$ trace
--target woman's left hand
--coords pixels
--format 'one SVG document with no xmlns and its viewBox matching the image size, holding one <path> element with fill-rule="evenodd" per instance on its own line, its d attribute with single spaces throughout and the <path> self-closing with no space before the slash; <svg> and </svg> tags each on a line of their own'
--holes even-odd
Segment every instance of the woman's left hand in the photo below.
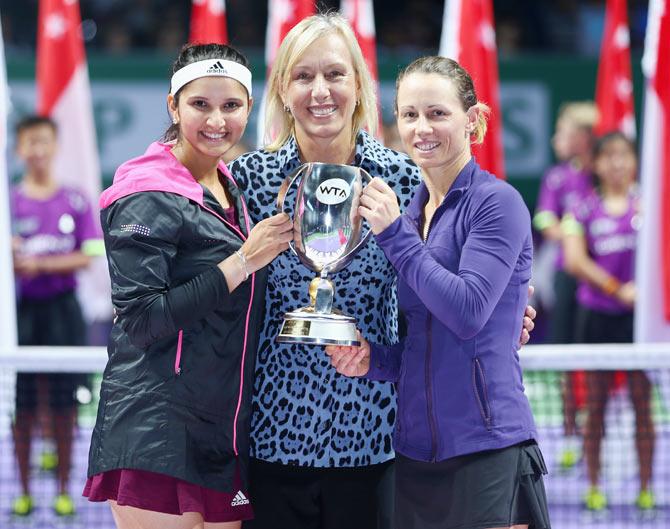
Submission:
<svg viewBox="0 0 670 529">
<path fill-rule="evenodd" d="M 364 189 L 360 199 L 360 204 L 358 211 L 361 216 L 366 219 L 375 235 L 382 232 L 400 216 L 400 209 L 398 203 L 398 198 L 391 188 L 380 178 L 376 177 Z"/>
</svg>

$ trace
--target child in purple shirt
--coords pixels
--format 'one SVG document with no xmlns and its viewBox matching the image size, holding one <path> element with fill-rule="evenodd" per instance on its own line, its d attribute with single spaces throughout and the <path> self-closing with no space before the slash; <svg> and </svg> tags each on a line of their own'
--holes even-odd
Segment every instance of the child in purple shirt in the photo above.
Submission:
<svg viewBox="0 0 670 529">
<path fill-rule="evenodd" d="M 86 330 L 80 307 L 75 296 L 75 272 L 89 264 L 90 256 L 98 252 L 102 243 L 87 199 L 77 190 L 59 186 L 52 172 L 52 162 L 56 152 L 57 132 L 55 123 L 50 118 L 31 116 L 20 121 L 16 127 L 17 154 L 25 162 L 25 172 L 21 181 L 10 193 L 13 229 L 13 257 L 18 297 L 17 316 L 19 345 L 85 345 Z M 74 504 L 68 493 L 72 441 L 77 412 L 75 393 L 82 376 L 69 373 L 18 373 L 16 384 L 16 408 L 13 432 L 22 492 L 14 501 L 12 510 L 15 515 L 27 515 L 34 509 L 29 484 L 29 461 L 32 432 L 37 423 L 38 387 L 45 387 L 49 398 L 47 418 L 52 421 L 58 459 L 57 469 L 58 491 L 53 506 L 58 515 L 74 514 Z"/>
<path fill-rule="evenodd" d="M 632 343 L 633 333 L 633 309 L 635 300 L 634 265 L 637 228 L 639 224 L 637 196 L 635 186 L 637 158 L 634 146 L 622 133 L 614 132 L 605 135 L 597 141 L 594 151 L 594 171 L 597 178 L 597 189 L 573 208 L 563 221 L 566 269 L 579 279 L 577 298 L 580 309 L 578 314 L 577 339 L 584 343 Z M 587 420 L 584 433 L 584 447 L 590 487 L 585 497 L 586 507 L 591 510 L 603 510 L 607 504 L 606 496 L 598 487 L 601 441 L 604 430 L 604 413 L 615 371 L 592 371 L 587 373 Z M 650 408 L 650 383 L 644 371 L 630 371 L 628 375 L 628 384 L 636 415 L 636 445 L 640 469 L 640 490 L 636 505 L 643 511 L 654 508 L 654 498 L 650 488 L 654 442 L 654 429 Z"/>
</svg>

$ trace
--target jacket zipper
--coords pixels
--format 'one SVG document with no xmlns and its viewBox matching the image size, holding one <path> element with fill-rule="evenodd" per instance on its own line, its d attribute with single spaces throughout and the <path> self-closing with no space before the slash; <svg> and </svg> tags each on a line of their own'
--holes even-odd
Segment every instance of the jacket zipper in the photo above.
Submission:
<svg viewBox="0 0 670 529">
<path fill-rule="evenodd" d="M 437 429 L 434 416 L 432 395 L 433 395 L 431 370 L 432 366 L 432 337 L 431 332 L 432 314 L 428 311 L 426 323 L 427 339 L 427 347 L 425 369 L 426 393 L 427 411 L 431 436 L 431 461 L 436 461 L 437 443 Z M 425 245 L 427 243 L 435 217 L 435 211 L 429 223 L 424 239 L 422 236 Z"/>
<path fill-rule="evenodd" d="M 425 368 L 426 392 L 427 410 L 429 422 L 429 426 L 431 435 L 431 461 L 436 461 L 437 442 L 436 427 L 433 407 L 432 374 L 432 344 L 431 325 L 432 315 L 429 311 L 426 324 L 427 328 L 427 337 L 428 341 Z"/>
<path fill-rule="evenodd" d="M 430 326 L 433 316 L 429 311 L 426 320 L 426 334 L 428 338 L 428 342 L 426 350 L 426 369 L 425 373 L 426 381 L 426 403 L 428 415 L 428 426 L 430 430 L 430 461 L 436 461 L 437 453 L 437 427 L 435 424 L 435 417 L 433 413 L 433 380 L 431 375 L 432 367 L 433 339 L 430 333 Z M 421 237 L 425 245 L 428 243 L 428 238 L 435 219 L 435 211 L 428 224 L 428 230 L 426 230 L 426 238 Z"/>
<path fill-rule="evenodd" d="M 245 330 L 242 357 L 240 364 L 240 384 L 236 409 L 233 422 L 233 448 L 235 456 L 239 455 L 237 447 L 237 425 L 242 398 L 243 391 L 244 369 L 246 358 L 246 353 L 250 318 L 254 295 L 255 287 L 255 273 L 250 274 L 251 284 L 251 289 L 245 322 Z M 178 340 L 175 361 L 175 372 L 177 376 L 182 372 L 180 366 L 183 336 L 183 330 L 179 329 Z M 233 230 L 243 242 L 247 239 L 240 230 L 233 226 L 214 210 L 202 205 L 203 209 L 216 217 Z M 248 234 L 250 230 L 249 227 L 247 209 L 243 199 L 241 200 Z"/>
<path fill-rule="evenodd" d="M 183 338 L 183 329 L 180 329 L 178 333 L 177 349 L 176 350 L 174 370 L 176 375 L 180 375 L 181 371 L 180 363 L 181 361 L 181 357 Z"/>
</svg>

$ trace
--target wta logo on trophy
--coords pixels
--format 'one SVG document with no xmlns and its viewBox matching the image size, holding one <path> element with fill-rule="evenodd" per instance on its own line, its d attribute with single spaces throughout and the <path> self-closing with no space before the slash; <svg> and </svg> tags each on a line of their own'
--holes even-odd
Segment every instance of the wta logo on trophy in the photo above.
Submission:
<svg viewBox="0 0 670 529">
<path fill-rule="evenodd" d="M 310 306 L 286 313 L 277 341 L 282 342 L 327 345 L 358 345 L 355 319 L 333 308 L 333 284 L 328 276 L 347 266 L 367 241 L 372 233 L 368 230 L 364 236 L 362 230 L 362 219 L 357 212 L 364 181 L 369 182 L 372 178 L 368 173 L 358 167 L 334 164 L 309 163 L 303 165 L 284 181 L 278 196 L 278 210 L 285 212 L 285 200 L 288 192 L 296 183 L 297 189 L 293 208 L 294 239 L 290 244 L 291 250 L 303 264 L 319 275 L 309 284 Z"/>
<path fill-rule="evenodd" d="M 318 186 L 316 193 L 316 197 L 322 204 L 335 205 L 343 202 L 350 196 L 350 186 L 345 180 L 338 178 L 334 178 L 324 182 Z"/>
</svg>

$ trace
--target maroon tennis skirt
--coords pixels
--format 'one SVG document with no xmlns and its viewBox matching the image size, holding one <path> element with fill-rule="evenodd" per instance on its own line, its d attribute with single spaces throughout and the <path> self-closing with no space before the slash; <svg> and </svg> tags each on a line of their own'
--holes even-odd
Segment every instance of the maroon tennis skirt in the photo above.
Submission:
<svg viewBox="0 0 670 529">
<path fill-rule="evenodd" d="M 253 519 L 253 512 L 247 491 L 242 490 L 239 469 L 236 471 L 232 493 L 224 493 L 193 484 L 173 477 L 148 471 L 129 469 L 118 469 L 95 475 L 87 479 L 83 494 L 89 501 L 96 502 L 114 500 L 120 505 L 136 507 L 141 509 L 176 515 L 180 515 L 189 512 L 196 512 L 202 515 L 205 522 L 216 523 Z"/>
</svg>

